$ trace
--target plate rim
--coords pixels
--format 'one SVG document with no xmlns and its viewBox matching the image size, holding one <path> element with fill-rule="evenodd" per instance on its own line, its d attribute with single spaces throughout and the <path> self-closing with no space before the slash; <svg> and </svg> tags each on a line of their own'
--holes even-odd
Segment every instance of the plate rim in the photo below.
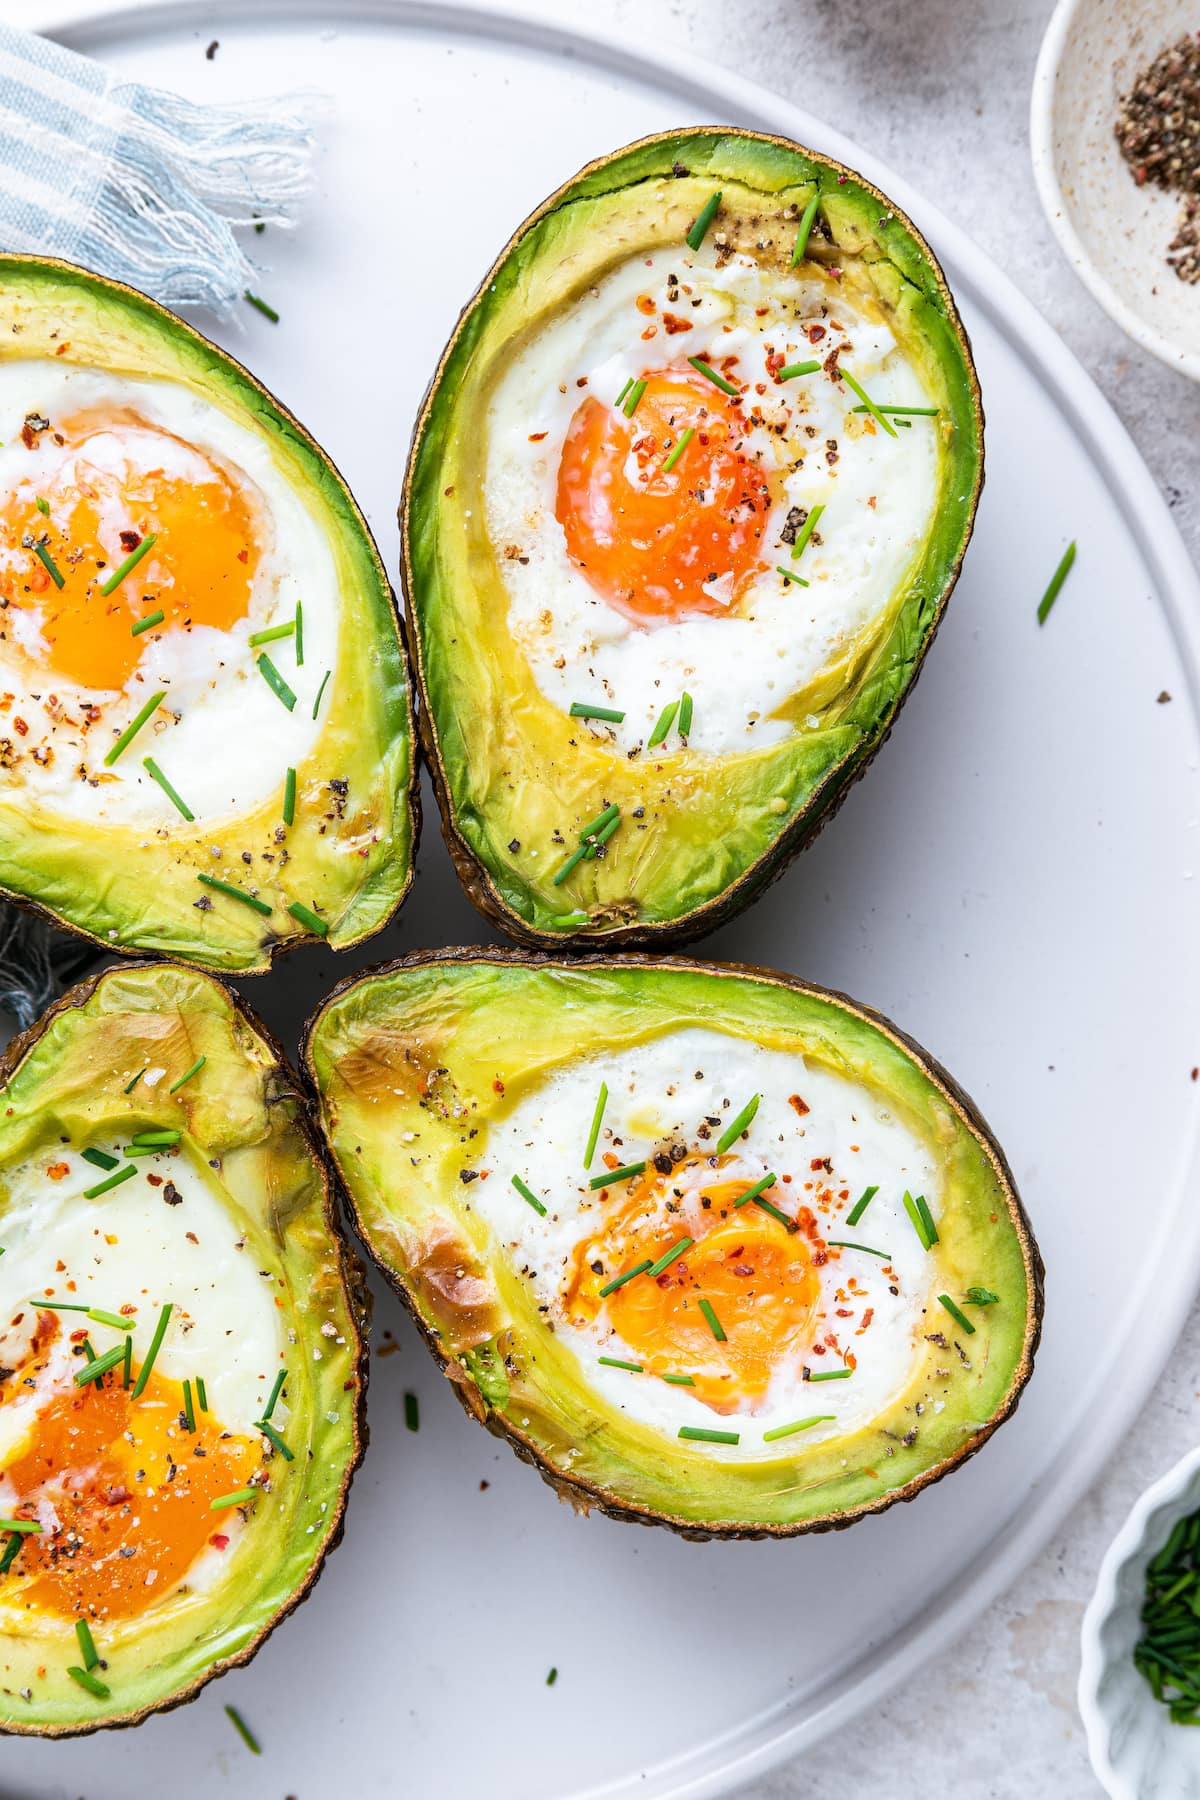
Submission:
<svg viewBox="0 0 1200 1800">
<path fill-rule="evenodd" d="M 846 162 L 899 201 L 950 271 L 950 280 L 1010 343 L 1015 337 L 1106 486 L 1148 570 L 1182 666 L 1192 718 L 1200 725 L 1200 579 L 1162 493 L 1123 423 L 1073 353 L 999 264 L 882 158 L 862 150 L 844 133 L 770 89 L 647 34 L 640 40 L 611 28 L 580 28 L 505 0 L 126 0 L 26 0 L 17 22 L 71 43 L 85 36 L 115 42 L 137 31 L 176 30 L 190 17 L 205 30 L 250 23 L 296 27 L 336 15 L 339 25 L 367 24 L 480 38 L 565 55 L 701 102 L 733 124 L 778 132 Z M 1189 1135 L 1172 1189 L 1171 1211 L 1160 1222 L 1142 1278 L 1127 1298 L 1127 1318 L 1152 1285 L 1157 1301 L 1106 1394 L 1102 1426 L 1093 1411 L 1073 1422 L 1044 1481 L 989 1547 L 988 1562 L 966 1570 L 906 1627 L 836 1677 L 799 1718 L 786 1698 L 682 1755 L 603 1784 L 574 1791 L 577 1800 L 715 1800 L 770 1772 L 897 1689 L 903 1678 L 955 1643 L 1038 1555 L 1094 1482 L 1149 1393 L 1189 1315 L 1200 1283 L 1200 1209 L 1187 1210 L 1187 1193 L 1200 1185 L 1200 1133 L 1193 1099 Z"/>
</svg>

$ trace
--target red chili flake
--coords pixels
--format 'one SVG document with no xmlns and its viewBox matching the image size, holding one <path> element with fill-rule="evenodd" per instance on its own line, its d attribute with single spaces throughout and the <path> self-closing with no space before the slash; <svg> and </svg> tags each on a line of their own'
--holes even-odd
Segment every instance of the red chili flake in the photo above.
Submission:
<svg viewBox="0 0 1200 1800">
<path fill-rule="evenodd" d="M 492 1087 L 494 1092 L 500 1095 L 504 1095 L 505 1089 L 504 1083 L 501 1079 L 497 1078 L 493 1080 Z"/>
<path fill-rule="evenodd" d="M 48 1177 L 56 1182 L 69 1173 L 69 1164 L 61 1162 L 56 1162 L 48 1167 L 46 1171 Z M 65 1266 L 60 1262 L 57 1266 L 60 1273 Z"/>
<path fill-rule="evenodd" d="M 490 1172 L 489 1170 L 479 1171 L 478 1179 L 481 1181 L 485 1181 L 489 1178 Z"/>
<path fill-rule="evenodd" d="M 816 1158 L 811 1161 L 810 1166 L 814 1172 L 821 1170 L 828 1172 L 832 1172 L 832 1163 L 830 1158 L 828 1156 L 820 1158 Z"/>
<path fill-rule="evenodd" d="M 543 441 L 548 434 L 545 430 L 534 434 L 529 434 L 528 441 L 535 443 Z M 453 490 L 446 490 L 449 492 Z"/>
<path fill-rule="evenodd" d="M 656 303 L 650 295 L 644 294 L 638 296 L 635 303 L 638 310 L 644 315 L 652 315 L 657 311 Z"/>
<path fill-rule="evenodd" d="M 691 330 L 693 325 L 691 321 L 668 312 L 664 312 L 662 321 L 668 336 Z"/>
<path fill-rule="evenodd" d="M 66 1264 L 62 1259 L 58 1259 L 55 1266 L 56 1272 L 63 1273 L 66 1269 Z"/>
<path fill-rule="evenodd" d="M 873 1308 L 866 1308 L 863 1314 L 861 1323 L 855 1335 L 862 1335 L 869 1327 L 873 1318 Z"/>
<path fill-rule="evenodd" d="M 810 1108 L 806 1102 L 797 1094 L 793 1094 L 789 1099 L 789 1104 L 798 1115 L 802 1117 L 809 1113 Z"/>
<path fill-rule="evenodd" d="M 58 346 L 55 352 L 55 356 L 61 356 L 68 352 L 70 348 L 70 342 L 68 341 Z"/>
<path fill-rule="evenodd" d="M 813 324 L 807 328 L 807 333 L 810 343 L 815 344 L 821 341 L 826 336 L 826 327 L 820 324 Z"/>
<path fill-rule="evenodd" d="M 212 1546 L 222 1551 L 228 1548 L 230 1541 L 229 1535 L 219 1533 L 211 1536 L 209 1541 Z"/>
<path fill-rule="evenodd" d="M 28 731 L 28 725 L 21 717 L 14 717 L 13 723 L 16 730 L 22 736 L 27 735 Z"/>
<path fill-rule="evenodd" d="M 649 340 L 656 336 L 658 327 L 655 323 L 645 328 L 641 334 L 642 340 Z"/>
<path fill-rule="evenodd" d="M 843 1318 L 849 1318 L 853 1316 L 852 1310 L 845 1308 L 835 1308 L 835 1316 Z"/>
<path fill-rule="evenodd" d="M 602 1156 L 605 1166 L 609 1169 L 614 1169 L 621 1166 L 619 1157 L 613 1151 L 605 1151 Z"/>
</svg>

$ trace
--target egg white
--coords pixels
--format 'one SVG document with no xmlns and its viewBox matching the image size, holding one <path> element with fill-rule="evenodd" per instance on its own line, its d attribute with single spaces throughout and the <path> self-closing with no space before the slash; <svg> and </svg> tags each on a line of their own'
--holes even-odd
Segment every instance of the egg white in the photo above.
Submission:
<svg viewBox="0 0 1200 1800">
<path fill-rule="evenodd" d="M 565 713 L 578 701 L 625 711 L 623 723 L 579 725 L 626 754 L 642 745 L 664 706 L 686 690 L 695 702 L 689 748 L 719 754 L 765 747 L 789 736 L 794 726 L 769 716 L 828 664 L 885 605 L 923 539 L 937 498 L 937 421 L 919 417 L 890 437 L 853 412 L 858 397 L 823 371 L 776 385 L 766 370 L 766 345 L 793 361 L 822 360 L 841 345 L 844 363 L 878 403 L 928 405 L 920 376 L 885 323 L 850 303 L 833 278 L 807 264 L 787 276 L 738 253 L 718 268 L 716 252 L 707 244 L 696 254 L 681 246 L 626 260 L 547 323 L 514 355 L 497 381 L 488 414 L 486 519 L 509 600 L 509 630 L 527 658 L 541 693 Z M 698 615 L 647 629 L 612 608 L 570 559 L 554 506 L 562 450 L 575 409 L 588 394 L 611 405 L 627 383 L 649 369 L 686 366 L 689 355 L 716 361 L 737 354 L 739 380 L 765 384 L 764 396 L 748 391 L 742 409 L 761 408 L 765 423 L 744 433 L 744 450 L 767 470 L 783 470 L 783 498 L 771 512 L 761 550 L 766 564 L 733 615 Z M 819 545 L 811 542 L 796 569 L 812 585 L 785 584 L 773 565 L 790 563 L 790 545 L 781 539 L 789 508 L 824 504 Z M 639 294 L 688 321 L 691 330 L 644 341 L 647 316 L 634 305 Z M 667 301 L 669 275 L 681 283 L 679 301 Z M 783 437 L 765 427 L 786 415 L 790 422 Z M 815 346 L 807 328 L 822 329 Z"/>
<path fill-rule="evenodd" d="M 201 824 L 249 811 L 280 789 L 286 768 L 301 765 L 320 733 L 312 706 L 322 675 L 336 663 L 339 611 L 337 574 L 326 538 L 266 439 L 190 389 L 172 381 L 134 377 L 45 358 L 0 362 L 0 505 L 38 494 L 66 455 L 49 430 L 39 433 L 31 450 L 22 442 L 22 423 L 31 412 L 54 421 L 82 410 L 127 408 L 183 442 L 164 445 L 164 467 L 183 481 L 204 471 L 190 445 L 230 465 L 257 503 L 265 538 L 246 617 L 227 632 L 206 627 L 158 629 L 144 636 L 140 663 L 123 692 L 83 688 L 52 673 L 36 610 L 9 608 L 0 618 L 0 740 L 6 740 L 0 795 L 18 799 L 35 817 L 49 815 L 87 822 L 179 830 L 185 822 L 141 763 L 147 754 L 160 764 Z M 256 668 L 250 635 L 293 618 L 302 601 L 305 665 L 297 670 L 291 639 L 264 646 L 299 700 L 290 714 Z M 162 709 L 111 770 L 104 767 L 104 755 L 154 692 L 166 690 Z M 48 673 L 32 675 L 17 649 L 45 664 Z M 86 724 L 84 707 L 99 706 L 101 719 Z"/>
<path fill-rule="evenodd" d="M 906 1386 L 920 1351 L 932 1281 L 931 1264 L 901 1203 L 905 1188 L 925 1196 L 936 1222 L 941 1208 L 937 1163 L 927 1147 L 866 1088 L 805 1059 L 709 1029 L 685 1028 L 609 1053 L 567 1063 L 527 1090 L 490 1129 L 478 1166 L 489 1178 L 471 1185 L 469 1207 L 487 1221 L 498 1249 L 522 1275 L 534 1302 L 578 1359 L 587 1385 L 612 1408 L 674 1440 L 683 1424 L 740 1431 L 738 1447 L 689 1446 L 739 1460 L 794 1454 L 806 1445 L 854 1431 L 878 1415 Z M 625 1188 L 612 1189 L 607 1203 L 590 1190 L 582 1159 L 601 1082 L 610 1090 L 592 1174 L 602 1171 L 601 1154 L 609 1148 L 625 1162 L 642 1160 L 665 1138 L 712 1151 L 695 1133 L 706 1116 L 731 1120 L 755 1092 L 762 1098 L 747 1138 L 736 1146 L 748 1179 L 774 1170 L 781 1206 L 793 1212 L 809 1198 L 813 1159 L 829 1157 L 834 1169 L 821 1180 L 850 1194 L 831 1218 L 820 1216 L 822 1232 L 890 1252 L 889 1264 L 864 1253 L 843 1251 L 824 1264 L 814 1339 L 833 1327 L 858 1361 L 851 1378 L 812 1385 L 802 1379 L 803 1360 L 814 1370 L 839 1365 L 826 1350 L 778 1370 L 755 1411 L 719 1417 L 687 1389 L 599 1364 L 599 1355 L 639 1360 L 608 1326 L 604 1310 L 586 1329 L 567 1321 L 562 1300 L 575 1246 L 601 1233 L 605 1217 L 619 1209 Z M 773 1427 L 818 1414 L 834 1415 L 831 1422 L 765 1446 L 761 1435 Z M 851 1320 L 836 1318 L 834 1290 L 853 1274 L 858 1284 Z M 854 1230 L 837 1229 L 867 1185 L 880 1189 Z M 543 1219 L 512 1188 L 511 1176 L 519 1175 L 549 1209 Z M 811 1109 L 801 1117 L 789 1102 L 797 1092 Z M 873 1311 L 869 1327 L 857 1333 L 865 1310 Z"/>
</svg>

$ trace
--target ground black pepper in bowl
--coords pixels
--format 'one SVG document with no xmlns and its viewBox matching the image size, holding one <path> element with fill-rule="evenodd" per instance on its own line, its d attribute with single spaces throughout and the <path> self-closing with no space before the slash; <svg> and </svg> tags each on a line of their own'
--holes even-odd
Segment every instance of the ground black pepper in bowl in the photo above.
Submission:
<svg viewBox="0 0 1200 1800">
<path fill-rule="evenodd" d="M 1143 70 L 1121 102 L 1116 128 L 1117 141 L 1138 185 L 1149 182 L 1182 196 L 1184 202 L 1176 234 L 1168 246 L 1166 260 L 1180 278 L 1189 283 L 1200 281 L 1200 33 L 1186 36 L 1160 54 Z"/>
</svg>

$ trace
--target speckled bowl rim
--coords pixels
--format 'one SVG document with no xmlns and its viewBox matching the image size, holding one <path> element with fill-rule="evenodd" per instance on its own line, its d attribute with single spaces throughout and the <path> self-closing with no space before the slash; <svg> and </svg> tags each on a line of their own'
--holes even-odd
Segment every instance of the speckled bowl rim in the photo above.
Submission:
<svg viewBox="0 0 1200 1800">
<path fill-rule="evenodd" d="M 1078 12 L 1098 0 L 1059 0 L 1043 39 L 1036 66 L 1031 95 L 1030 124 L 1031 155 L 1035 180 L 1043 210 L 1064 254 L 1088 290 L 1125 334 L 1170 368 L 1200 382 L 1200 352 L 1185 348 L 1148 324 L 1115 290 L 1084 246 L 1071 221 L 1058 177 L 1053 147 L 1055 110 L 1065 42 Z"/>
<path fill-rule="evenodd" d="M 1101 1562 L 1095 1587 L 1081 1624 L 1081 1661 L 1077 1696 L 1093 1770 L 1111 1800 L 1140 1800 L 1137 1787 L 1113 1763 L 1110 1749 L 1114 1722 L 1099 1695 L 1109 1661 L 1103 1645 L 1104 1629 L 1120 1602 L 1118 1590 L 1122 1570 L 1146 1549 L 1150 1525 L 1161 1529 L 1159 1514 L 1166 1511 L 1168 1532 L 1183 1509 L 1173 1517 L 1169 1509 L 1179 1506 L 1187 1489 L 1200 1477 L 1200 1445 L 1190 1451 L 1138 1498 Z M 1196 1505 L 1195 1496 L 1188 1496 L 1188 1511 Z"/>
</svg>

